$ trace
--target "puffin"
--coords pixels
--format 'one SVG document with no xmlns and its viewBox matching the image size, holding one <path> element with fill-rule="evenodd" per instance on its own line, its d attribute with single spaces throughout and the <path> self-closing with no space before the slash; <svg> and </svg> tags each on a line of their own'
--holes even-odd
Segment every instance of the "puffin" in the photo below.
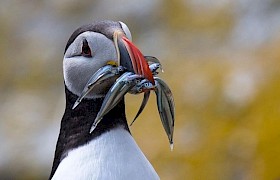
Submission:
<svg viewBox="0 0 280 180">
<path fill-rule="evenodd" d="M 124 98 L 111 110 L 106 114 L 96 128 L 91 133 L 90 129 L 100 109 L 105 96 L 108 91 L 116 79 L 113 78 L 97 85 L 83 100 L 74 110 L 73 107 L 74 103 L 80 95 L 91 76 L 100 68 L 109 63 L 119 63 L 117 59 L 121 59 L 123 66 L 129 69 L 133 69 L 132 65 L 137 64 L 144 70 L 141 73 L 149 79 L 149 73 L 141 65 L 138 59 L 133 58 L 133 53 L 121 52 L 120 56 L 116 50 L 116 45 L 113 39 L 116 32 L 123 34 L 126 39 L 132 41 L 131 33 L 128 27 L 125 23 L 119 21 L 101 20 L 80 27 L 73 32 L 68 41 L 65 48 L 63 60 L 63 72 L 66 102 L 64 114 L 62 118 L 51 171 L 49 179 L 54 180 L 78 180 L 145 180 L 155 180 L 160 178 L 133 138 L 129 129 L 126 116 Z"/>
</svg>

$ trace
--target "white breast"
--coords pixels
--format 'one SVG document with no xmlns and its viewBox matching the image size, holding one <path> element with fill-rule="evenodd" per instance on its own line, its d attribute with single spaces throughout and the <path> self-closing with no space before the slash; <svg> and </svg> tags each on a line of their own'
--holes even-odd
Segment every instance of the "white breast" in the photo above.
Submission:
<svg viewBox="0 0 280 180">
<path fill-rule="evenodd" d="M 53 180 L 59 180 L 63 179 L 72 180 L 109 180 L 139 180 L 146 180 L 160 179 L 150 163 L 146 158 L 130 134 L 122 128 L 116 128 L 91 141 L 87 144 L 77 148 L 69 152 L 67 157 L 62 160 L 57 169 L 52 179 Z"/>
</svg>

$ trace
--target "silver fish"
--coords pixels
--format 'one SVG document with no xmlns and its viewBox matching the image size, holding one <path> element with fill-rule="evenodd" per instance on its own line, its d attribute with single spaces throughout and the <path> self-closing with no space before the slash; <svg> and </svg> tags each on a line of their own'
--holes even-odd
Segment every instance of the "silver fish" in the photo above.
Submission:
<svg viewBox="0 0 280 180">
<path fill-rule="evenodd" d="M 150 90 L 154 90 L 155 88 L 155 87 L 149 80 L 145 79 L 143 79 L 140 83 L 136 84 L 129 92 L 129 93 L 134 94 L 138 94 L 144 92 L 144 96 L 140 107 L 134 119 L 130 125 L 131 127 L 132 125 L 139 115 L 141 114 L 147 103 L 150 95 Z"/>
<path fill-rule="evenodd" d="M 129 93 L 134 94 L 138 94 L 144 92 L 144 90 L 152 90 L 154 89 L 154 85 L 148 80 L 147 79 L 143 79 L 142 81 L 136 84 L 137 85 L 133 87 L 129 92 Z M 160 68 L 160 63 L 154 63 L 150 65 L 149 66 L 149 67 L 151 71 L 153 74 L 154 75 L 159 74 L 155 71 L 159 68 Z"/>
<path fill-rule="evenodd" d="M 160 65 L 160 62 L 156 57 L 152 56 L 144 56 L 145 60 L 149 63 L 149 62 L 154 63 L 159 63 Z"/>
<path fill-rule="evenodd" d="M 144 79 L 143 80 L 137 83 L 129 92 L 131 94 L 137 94 L 150 90 L 152 90 L 156 87 L 149 81 L 150 80 Z"/>
<path fill-rule="evenodd" d="M 130 93 L 133 94 L 138 94 L 144 92 L 145 92 L 144 95 L 141 105 L 135 117 L 131 123 L 130 126 L 132 126 L 135 121 L 142 112 L 146 105 L 148 101 L 150 94 L 150 90 L 154 90 L 155 86 L 150 82 L 146 79 L 144 79 L 130 90 Z M 148 66 L 153 74 L 154 75 L 159 74 L 155 71 L 162 66 L 160 65 L 162 64 L 154 62 L 156 63 L 154 63 Z M 154 58 L 153 56 L 152 58 Z"/>
<path fill-rule="evenodd" d="M 157 75 L 158 74 L 157 70 L 160 68 L 162 71 L 161 66 L 159 63 L 154 63 L 150 65 L 149 66 L 149 67 L 153 75 Z"/>
<path fill-rule="evenodd" d="M 159 67 L 163 73 L 163 71 L 162 66 L 160 62 L 156 57 L 152 56 L 144 56 L 144 57 L 149 64 L 149 65 L 157 63 L 155 64 L 159 64 Z M 153 72 L 152 69 L 151 71 Z"/>
<path fill-rule="evenodd" d="M 131 123 L 130 126 L 132 126 L 135 121 L 142 112 L 144 109 L 149 99 L 150 93 L 150 91 L 146 91 L 144 94 L 144 96 L 140 107 L 135 117 Z"/>
<path fill-rule="evenodd" d="M 155 91 L 157 100 L 157 103 L 158 109 L 163 126 L 168 137 L 171 149 L 172 151 L 173 149 L 173 141 L 174 123 L 175 119 L 174 116 L 175 112 L 175 108 L 174 99 L 171 91 L 167 84 L 161 79 L 159 77 L 155 77 L 156 87 Z"/>
<path fill-rule="evenodd" d="M 124 68 L 122 66 L 116 67 L 109 65 L 107 65 L 102 67 L 97 71 L 93 75 L 89 80 L 83 90 L 81 94 L 74 104 L 72 108 L 73 109 L 75 109 L 80 103 L 87 94 L 93 89 L 95 85 L 100 84 L 106 80 L 115 76 L 117 76 L 124 72 Z"/>
<path fill-rule="evenodd" d="M 127 92 L 139 82 L 139 81 L 144 78 L 140 75 L 137 75 L 131 72 L 126 72 L 118 78 L 114 84 L 110 89 L 106 95 L 101 107 L 98 113 L 90 130 L 90 133 L 95 129 L 98 124 L 102 119 L 104 115 L 105 115 L 112 109 L 117 105 Z"/>
<path fill-rule="evenodd" d="M 101 107 L 93 124 L 90 130 L 90 134 L 94 130 L 103 117 L 119 103 L 126 93 L 137 94 L 144 92 L 143 100 L 139 109 L 135 117 L 130 125 L 131 126 L 142 112 L 147 104 L 150 94 L 150 90 L 154 90 L 156 94 L 158 112 L 159 112 L 162 124 L 168 137 L 171 149 L 173 149 L 173 138 L 175 115 L 175 106 L 173 96 L 171 91 L 167 84 L 163 80 L 155 76 L 159 73 L 157 71 L 159 68 L 163 71 L 160 63 L 158 59 L 154 57 L 150 56 L 145 56 L 145 59 L 149 62 L 149 67 L 154 77 L 155 81 L 155 86 L 150 81 L 146 79 L 142 76 L 131 72 L 124 72 L 127 70 L 121 66 L 116 67 L 111 65 L 107 65 L 99 69 L 90 79 L 83 90 L 81 95 L 74 104 L 73 109 L 77 106 L 88 93 L 92 90 L 95 85 L 100 84 L 109 78 L 116 77 L 120 76 L 113 85 L 110 89 L 106 95 Z"/>
</svg>

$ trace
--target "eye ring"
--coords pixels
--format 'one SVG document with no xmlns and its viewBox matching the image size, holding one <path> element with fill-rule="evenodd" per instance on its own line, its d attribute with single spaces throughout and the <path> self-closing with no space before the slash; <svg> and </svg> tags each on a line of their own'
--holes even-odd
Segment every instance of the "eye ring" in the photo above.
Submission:
<svg viewBox="0 0 280 180">
<path fill-rule="evenodd" d="M 83 41 L 83 43 L 81 53 L 82 56 L 87 57 L 92 57 L 91 50 L 88 44 L 88 42 L 85 38 Z"/>
</svg>

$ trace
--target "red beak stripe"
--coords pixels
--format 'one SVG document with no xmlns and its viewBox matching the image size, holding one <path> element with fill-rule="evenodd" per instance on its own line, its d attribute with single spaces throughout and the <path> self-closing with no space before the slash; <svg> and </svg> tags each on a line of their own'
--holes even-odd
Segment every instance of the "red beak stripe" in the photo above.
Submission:
<svg viewBox="0 0 280 180">
<path fill-rule="evenodd" d="M 143 55 L 137 47 L 130 41 L 124 36 L 122 36 L 122 39 L 125 45 L 131 59 L 132 65 L 134 70 L 136 74 L 142 75 L 147 79 L 154 85 L 155 83 L 154 78 L 151 71 L 150 72 L 149 66 L 145 59 Z"/>
</svg>

